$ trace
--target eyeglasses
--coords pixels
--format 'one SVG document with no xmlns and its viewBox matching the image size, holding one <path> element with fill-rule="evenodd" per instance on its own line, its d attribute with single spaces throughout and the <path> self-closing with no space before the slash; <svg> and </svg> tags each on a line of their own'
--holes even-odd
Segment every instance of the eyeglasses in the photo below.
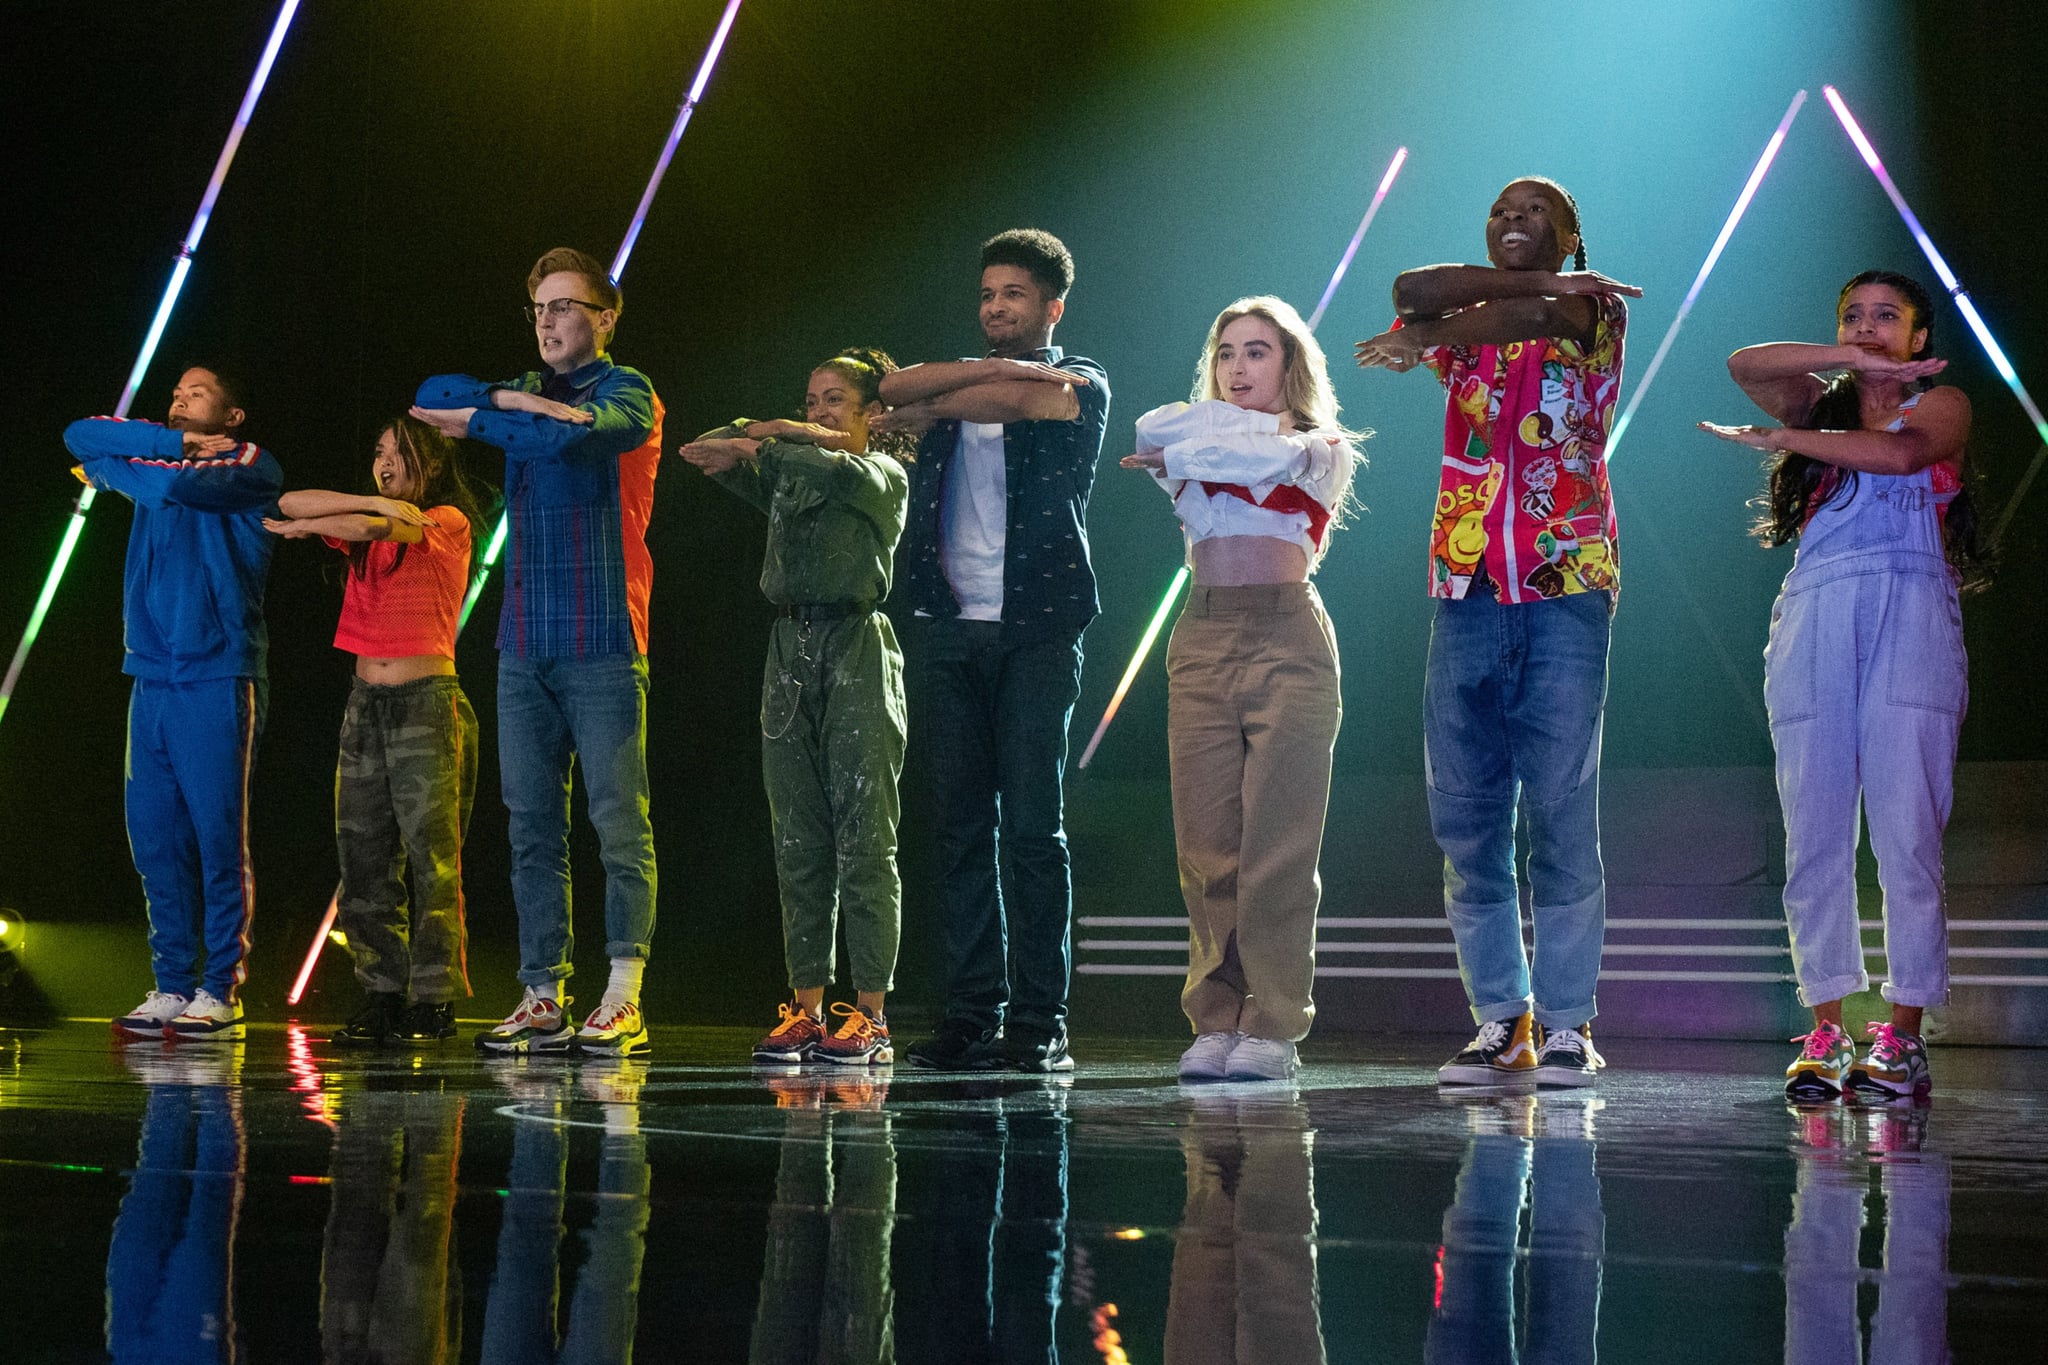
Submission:
<svg viewBox="0 0 2048 1365">
<path fill-rule="evenodd" d="M 567 316 L 572 306 L 586 308 L 594 312 L 604 312 L 603 306 L 571 298 L 558 298 L 544 303 L 532 303 L 523 307 L 522 311 L 529 320 L 537 325 L 544 315 L 559 318 Z"/>
</svg>

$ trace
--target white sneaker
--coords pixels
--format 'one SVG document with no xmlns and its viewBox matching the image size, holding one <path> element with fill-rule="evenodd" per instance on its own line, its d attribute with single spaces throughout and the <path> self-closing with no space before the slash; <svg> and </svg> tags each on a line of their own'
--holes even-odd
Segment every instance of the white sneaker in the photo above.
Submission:
<svg viewBox="0 0 2048 1365">
<path fill-rule="evenodd" d="M 1244 1036 L 1228 1056 L 1224 1078 L 1233 1081 L 1264 1080 L 1280 1081 L 1289 1079 L 1299 1070 L 1299 1059 L 1295 1045 L 1289 1041 Z"/>
<path fill-rule="evenodd" d="M 1226 1078 L 1228 1059 L 1245 1035 L 1236 1031 L 1213 1031 L 1200 1034 L 1181 1056 L 1178 1066 L 1179 1078 L 1190 1081 L 1219 1081 Z"/>
<path fill-rule="evenodd" d="M 184 1012 L 190 1000 L 184 995 L 151 990 L 141 1004 L 128 1014 L 112 1021 L 112 1028 L 116 1035 L 131 1041 L 161 1041 L 167 1034 L 170 1022 Z"/>
<path fill-rule="evenodd" d="M 240 1040 L 245 1037 L 244 1015 L 239 1003 L 223 1002 L 201 987 L 183 1011 L 169 1022 L 166 1035 L 179 1041 Z"/>
</svg>

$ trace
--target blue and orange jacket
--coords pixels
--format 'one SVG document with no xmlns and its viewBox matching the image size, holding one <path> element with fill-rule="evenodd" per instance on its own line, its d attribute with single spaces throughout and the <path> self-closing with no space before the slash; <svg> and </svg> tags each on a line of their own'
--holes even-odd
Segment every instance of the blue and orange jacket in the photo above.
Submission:
<svg viewBox="0 0 2048 1365">
<path fill-rule="evenodd" d="M 646 375 L 602 356 L 571 372 L 535 371 L 499 385 L 460 375 L 436 376 L 421 385 L 415 402 L 428 409 L 476 408 L 467 428 L 471 437 L 502 449 L 506 457 L 505 494 L 509 524 L 507 578 L 496 647 L 520 658 L 588 658 L 647 653 L 652 564 L 645 544 L 660 453 L 663 407 Z M 491 406 L 495 388 L 519 389 L 588 410 L 595 420 L 585 426 Z"/>
<path fill-rule="evenodd" d="M 233 677 L 264 678 L 267 649 L 263 595 L 275 539 L 260 523 L 275 514 L 284 482 L 279 464 L 267 451 L 246 442 L 218 455 L 185 459 L 182 432 L 156 423 L 99 417 L 73 422 L 63 436 L 94 488 L 118 492 L 135 503 L 124 579 L 124 673 L 140 678 L 181 683 Z"/>
</svg>

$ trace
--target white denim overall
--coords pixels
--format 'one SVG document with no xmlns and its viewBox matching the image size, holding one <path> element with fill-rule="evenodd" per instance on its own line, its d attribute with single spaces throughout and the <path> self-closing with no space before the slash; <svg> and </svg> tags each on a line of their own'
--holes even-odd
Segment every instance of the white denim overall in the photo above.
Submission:
<svg viewBox="0 0 2048 1365">
<path fill-rule="evenodd" d="M 1811 1007 L 1869 988 L 1859 933 L 1855 875 L 1860 805 L 1867 820 L 1883 893 L 1887 1001 L 1910 1006 L 1941 1005 L 1949 993 L 1941 842 L 1951 808 L 1953 765 L 1968 692 L 1956 581 L 1944 557 L 1938 508 L 1954 494 L 1935 491 L 1932 466 L 1905 476 L 1863 474 L 1815 512 L 1800 536 L 1796 558 L 1775 605 L 1765 659 L 1765 691 L 1786 833 L 1785 905 L 1800 1001 Z M 1919 397 L 1915 394 L 1887 430 L 1899 431 Z"/>
</svg>

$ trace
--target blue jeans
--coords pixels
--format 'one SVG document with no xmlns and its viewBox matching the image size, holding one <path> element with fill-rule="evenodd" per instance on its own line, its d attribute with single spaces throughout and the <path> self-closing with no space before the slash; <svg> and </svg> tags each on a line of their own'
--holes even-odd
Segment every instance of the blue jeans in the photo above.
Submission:
<svg viewBox="0 0 2048 1365">
<path fill-rule="evenodd" d="M 1064 1026 L 1070 977 L 1071 870 L 1063 820 L 1063 775 L 1071 714 L 1078 695 L 1082 653 L 1078 637 L 1006 641 L 999 623 L 947 619 L 930 621 L 918 659 L 918 694 L 910 713 L 933 793 L 946 987 L 942 1018 L 992 1028 L 1009 1023 L 1050 1033 Z"/>
<path fill-rule="evenodd" d="M 1577 594 L 1530 604 L 1503 604 L 1477 591 L 1462 600 L 1440 599 L 1433 624 L 1425 680 L 1425 762 L 1432 830 L 1445 856 L 1445 906 L 1457 945 L 1461 973 L 1475 1022 L 1511 1019 L 1530 1009 L 1546 1028 L 1580 1027 L 1593 1017 L 1604 929 L 1605 896 L 1598 830 L 1598 772 L 1612 601 L 1606 593 Z M 1518 808 L 1529 820 L 1528 874 L 1536 936 L 1533 969 L 1523 943 L 1514 850 Z"/>
<path fill-rule="evenodd" d="M 647 958 L 655 919 L 656 873 L 645 750 L 648 673 L 644 655 L 581 660 L 531 659 L 502 655 L 499 670 L 498 717 L 502 795 L 509 814 L 513 892 L 518 914 L 522 984 L 539 985 L 570 976 L 573 946 L 569 828 L 571 773 L 581 758 L 590 820 L 598 835 L 606 880 L 606 956 Z"/>
</svg>

